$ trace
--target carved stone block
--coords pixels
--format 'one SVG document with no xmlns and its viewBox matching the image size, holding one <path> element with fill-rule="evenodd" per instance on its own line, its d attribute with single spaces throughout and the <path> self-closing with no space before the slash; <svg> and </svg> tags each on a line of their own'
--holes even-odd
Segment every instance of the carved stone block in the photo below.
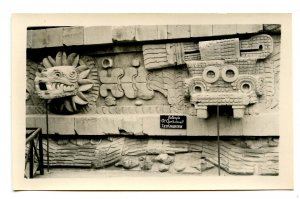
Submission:
<svg viewBox="0 0 300 199">
<path fill-rule="evenodd" d="M 103 97 L 107 97 L 108 95 L 108 90 L 110 90 L 110 91 L 114 97 L 119 98 L 124 96 L 124 92 L 122 88 L 121 89 L 121 85 L 115 84 L 101 84 L 100 89 L 100 95 Z"/>
<path fill-rule="evenodd" d="M 237 33 L 240 34 L 251 33 L 255 33 L 259 32 L 263 30 L 263 25 L 261 24 L 237 24 Z"/>
<path fill-rule="evenodd" d="M 168 26 L 166 25 L 158 25 L 157 28 L 157 39 L 160 40 L 164 40 L 168 38 L 168 34 L 167 30 Z"/>
<path fill-rule="evenodd" d="M 47 30 L 46 28 L 47 36 L 47 42 L 46 46 L 49 47 L 56 47 L 63 46 L 63 28 L 48 28 Z"/>
<path fill-rule="evenodd" d="M 134 26 L 116 26 L 112 28 L 112 37 L 113 41 L 120 42 L 130 41 L 134 41 L 135 39 L 136 27 Z"/>
<path fill-rule="evenodd" d="M 111 26 L 93 26 L 89 27 L 84 27 L 84 45 L 99 44 L 108 44 L 112 43 L 112 30 Z"/>
<path fill-rule="evenodd" d="M 101 70 L 99 73 L 99 75 L 101 83 L 108 84 L 117 83 L 121 80 L 119 80 L 124 74 L 124 70 L 120 68 L 114 68 L 116 69 L 112 69 L 110 75 L 107 70 Z"/>
<path fill-rule="evenodd" d="M 240 55 L 239 48 L 240 50 L 239 42 L 239 38 L 234 38 L 236 39 L 229 39 L 219 40 L 207 41 L 199 42 L 199 48 L 201 56 L 201 60 L 214 60 L 231 59 L 238 58 Z"/>
<path fill-rule="evenodd" d="M 237 25 L 233 24 L 220 24 L 216 25 L 213 25 L 213 34 L 212 34 L 213 36 L 226 35 L 232 35 L 237 33 Z"/>
<path fill-rule="evenodd" d="M 185 38 L 190 38 L 191 34 L 190 25 L 168 25 L 168 39 Z"/>
<path fill-rule="evenodd" d="M 240 45 L 241 53 L 241 57 L 249 57 L 259 59 L 264 59 L 273 52 L 273 40 L 271 36 L 264 34 L 260 35 L 258 35 L 254 36 L 247 40 L 241 40 Z"/>
<path fill-rule="evenodd" d="M 27 30 L 27 48 L 32 48 L 32 30 Z"/>
<path fill-rule="evenodd" d="M 157 32 L 157 26 L 155 25 L 149 25 L 147 26 L 136 26 L 136 33 L 135 40 L 138 41 L 139 41 L 156 40 L 157 38 L 158 33 Z"/>
<path fill-rule="evenodd" d="M 199 118 L 203 118 L 204 119 L 208 117 L 208 113 L 207 108 L 206 106 L 201 106 L 196 108 L 197 112 L 197 117 Z"/>
<path fill-rule="evenodd" d="M 137 90 L 138 90 L 135 86 L 134 88 L 134 84 L 132 83 L 122 83 L 121 86 L 124 91 L 126 97 L 130 99 L 135 99 L 137 96 Z"/>
<path fill-rule="evenodd" d="M 175 43 L 173 44 L 169 44 L 147 45 L 143 45 L 143 52 L 145 68 L 148 69 L 155 69 L 164 68 L 172 66 L 184 64 L 185 63 L 184 58 L 184 48 L 183 43 Z"/>
<path fill-rule="evenodd" d="M 233 112 L 233 114 L 234 118 L 243 118 L 245 110 L 245 106 L 232 106 Z"/>
<path fill-rule="evenodd" d="M 59 133 L 66 135 L 73 135 L 75 134 L 74 127 L 74 117 L 63 116 L 59 116 L 55 115 L 56 116 L 50 116 L 49 119 L 49 134 L 61 134 Z"/>
<path fill-rule="evenodd" d="M 203 37 L 212 36 L 212 25 L 191 25 L 191 37 Z"/>
<path fill-rule="evenodd" d="M 84 43 L 84 31 L 83 27 L 64 27 L 63 30 L 63 44 L 68 46 L 77 45 L 83 45 Z"/>
<path fill-rule="evenodd" d="M 37 30 L 32 30 L 31 35 L 32 33 L 32 48 L 42 48 L 46 47 L 47 41 L 47 34 L 45 29 L 41 29 Z"/>
<path fill-rule="evenodd" d="M 101 135 L 101 131 L 100 133 L 97 124 L 98 120 L 97 117 L 91 117 L 93 116 L 87 117 L 79 116 L 75 118 L 74 129 L 75 129 L 77 134 L 80 135 Z"/>
</svg>

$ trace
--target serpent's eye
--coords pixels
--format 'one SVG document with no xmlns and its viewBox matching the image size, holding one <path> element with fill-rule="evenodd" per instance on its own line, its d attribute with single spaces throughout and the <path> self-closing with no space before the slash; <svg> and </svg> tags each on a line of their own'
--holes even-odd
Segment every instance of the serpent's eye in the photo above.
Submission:
<svg viewBox="0 0 300 199">
<path fill-rule="evenodd" d="M 61 77 L 62 76 L 61 72 L 57 71 L 55 71 L 54 74 L 55 77 Z"/>
</svg>

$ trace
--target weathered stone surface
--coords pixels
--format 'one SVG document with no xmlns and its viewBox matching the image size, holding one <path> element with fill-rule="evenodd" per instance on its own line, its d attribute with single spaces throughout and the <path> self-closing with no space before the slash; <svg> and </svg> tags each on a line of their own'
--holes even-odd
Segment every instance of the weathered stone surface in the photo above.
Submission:
<svg viewBox="0 0 300 199">
<path fill-rule="evenodd" d="M 123 134 L 148 135 L 172 136 L 176 135 L 181 136 L 217 136 L 216 120 L 215 116 L 209 118 L 205 120 L 193 117 L 187 117 L 187 129 L 178 130 L 162 129 L 160 127 L 160 119 L 158 114 L 152 114 L 136 115 L 136 111 L 135 106 L 133 106 L 134 110 L 131 114 L 127 110 L 127 115 L 121 114 L 123 111 L 118 114 L 93 115 L 83 116 L 67 116 L 49 115 L 49 133 L 74 134 L 74 128 L 78 134 L 83 135 Z M 220 117 L 220 135 L 229 136 L 237 136 L 241 135 L 246 136 L 275 136 L 279 135 L 278 118 L 277 114 L 272 113 L 264 114 L 266 113 L 254 116 L 245 115 L 242 120 L 228 117 Z M 46 124 L 45 115 L 28 115 L 26 118 L 28 127 L 41 127 L 44 133 L 46 131 Z M 59 125 L 55 125 L 57 121 Z M 256 128 L 252 128 L 254 124 Z"/>
<path fill-rule="evenodd" d="M 219 40 L 207 41 L 199 42 L 199 48 L 201 56 L 201 60 L 217 60 L 228 59 L 232 59 L 240 57 L 240 51 L 239 40 L 240 39 L 237 38 L 233 39 L 229 39 Z"/>
<path fill-rule="evenodd" d="M 263 25 L 261 24 L 237 24 L 237 33 L 240 34 L 251 33 L 255 33 L 259 32 L 263 30 Z"/>
<path fill-rule="evenodd" d="M 224 35 L 232 35 L 237 33 L 237 25 L 233 24 L 222 24 L 218 25 L 213 25 L 213 32 L 212 30 L 213 34 L 211 35 L 215 36 Z"/>
<path fill-rule="evenodd" d="M 143 133 L 149 135 L 149 136 L 154 135 L 165 135 L 165 129 L 160 129 L 160 121 L 159 117 L 154 116 L 150 115 L 143 117 Z"/>
<path fill-rule="evenodd" d="M 233 136 L 238 136 L 243 134 L 243 121 L 240 119 L 233 118 L 227 117 L 220 117 L 220 127 L 219 125 L 220 131 L 220 135 Z"/>
<path fill-rule="evenodd" d="M 240 45 L 241 53 L 241 57 L 247 57 L 259 59 L 264 59 L 268 56 L 273 52 L 273 40 L 271 36 L 264 34 L 260 34 L 262 35 L 256 35 L 247 40 L 241 40 Z"/>
<path fill-rule="evenodd" d="M 173 163 L 174 162 L 174 158 L 170 156 L 167 154 L 160 154 L 153 159 L 156 161 L 162 163 L 166 165 L 169 165 Z"/>
<path fill-rule="evenodd" d="M 260 115 L 252 116 L 244 116 L 243 121 L 242 119 L 243 125 L 243 135 L 245 136 L 249 135 L 256 136 L 265 136 L 272 135 L 274 136 L 279 135 L 279 125 L 278 114 L 270 113 L 265 113 Z M 255 126 L 255 128 L 252 127 Z"/>
<path fill-rule="evenodd" d="M 26 128 L 35 128 L 36 126 L 36 122 L 34 117 L 27 116 L 26 119 Z"/>
<path fill-rule="evenodd" d="M 207 125 L 206 123 L 201 121 L 202 120 L 196 117 L 187 117 L 187 136 L 195 136 L 204 135 L 202 136 L 208 135 L 208 130 Z"/>
<path fill-rule="evenodd" d="M 201 151 L 193 152 L 188 151 L 174 154 L 174 162 L 165 164 L 161 160 L 167 160 L 170 156 L 166 154 L 161 154 L 156 157 L 162 157 L 159 162 L 156 160 L 154 155 L 145 155 L 145 153 L 137 153 L 130 155 L 127 153 L 133 150 L 137 151 L 139 145 L 142 149 L 144 145 L 152 145 L 147 147 L 148 154 L 159 154 L 159 151 L 166 150 L 166 140 L 161 138 L 151 139 L 145 139 L 123 138 L 114 137 L 109 139 L 104 138 L 98 139 L 89 139 L 73 138 L 54 140 L 50 138 L 49 142 L 50 154 L 50 166 L 74 166 L 93 167 L 99 169 L 115 165 L 128 169 L 138 169 L 150 171 L 175 172 L 198 174 L 206 170 L 213 168 L 218 163 L 217 154 L 217 140 L 196 139 L 188 142 L 188 148 L 193 149 L 196 143 L 200 146 Z M 279 171 L 278 164 L 279 159 L 278 152 L 278 146 L 269 148 L 268 143 L 272 138 L 265 137 L 260 139 L 254 138 L 242 138 L 227 138 L 226 141 L 221 140 L 220 144 L 221 154 L 221 167 L 230 174 L 247 175 L 278 175 Z M 181 144 L 182 140 L 173 139 L 167 140 L 171 143 L 177 142 Z M 43 143 L 44 150 L 46 150 L 46 140 Z M 125 149 L 128 152 L 124 153 Z"/>
<path fill-rule="evenodd" d="M 211 169 L 215 167 L 212 163 L 209 162 L 204 159 L 201 159 L 201 171 L 203 172 L 207 170 Z"/>
<path fill-rule="evenodd" d="M 102 168 L 110 166 L 116 163 L 121 160 L 122 156 L 122 150 L 125 138 L 124 140 L 124 138 L 114 139 L 111 143 L 102 144 L 104 145 L 99 144 L 96 149 L 94 159 L 92 163 L 94 168 Z"/>
<path fill-rule="evenodd" d="M 49 133 L 52 134 L 56 134 L 54 133 L 68 135 L 74 135 L 75 133 L 74 128 L 75 120 L 74 122 L 74 117 L 62 116 L 51 116 L 53 115 L 49 116 Z"/>
<path fill-rule="evenodd" d="M 167 33 L 168 26 L 166 25 L 158 25 L 157 28 L 157 39 L 159 40 L 163 40 L 168 38 L 168 31 Z"/>
<path fill-rule="evenodd" d="M 97 117 L 95 115 L 94 117 L 92 116 L 88 117 L 80 116 L 79 117 L 75 117 L 75 123 L 74 128 L 77 134 L 80 135 L 94 135 L 96 134 L 101 135 L 101 132 L 99 131 L 97 123 L 98 121 Z"/>
<path fill-rule="evenodd" d="M 32 30 L 27 30 L 27 48 L 32 48 Z"/>
<path fill-rule="evenodd" d="M 111 26 L 93 26 L 89 27 L 84 27 L 84 45 L 97 44 L 107 44 L 112 43 L 112 30 Z"/>
<path fill-rule="evenodd" d="M 140 164 L 140 168 L 143 170 L 151 170 L 153 165 L 153 163 L 152 159 L 148 156 L 147 156 L 141 160 Z"/>
<path fill-rule="evenodd" d="M 135 26 L 115 26 L 113 27 L 112 28 L 112 38 L 114 42 L 124 42 L 133 41 L 135 40 L 136 28 Z"/>
<path fill-rule="evenodd" d="M 161 164 L 159 166 L 159 171 L 161 172 L 165 172 L 169 170 L 169 165 Z"/>
<path fill-rule="evenodd" d="M 63 44 L 68 46 L 77 45 L 83 45 L 84 43 L 84 31 L 83 27 L 66 27 L 64 28 L 63 29 Z"/>
<path fill-rule="evenodd" d="M 168 25 L 168 39 L 185 38 L 190 38 L 191 34 L 191 29 L 190 25 Z"/>
<path fill-rule="evenodd" d="M 58 47 L 63 46 L 63 28 L 48 28 L 46 29 L 47 35 L 47 42 L 46 47 Z"/>
<path fill-rule="evenodd" d="M 132 169 L 139 166 L 140 165 L 139 161 L 137 157 L 124 157 L 126 158 L 122 158 L 121 161 L 116 163 L 115 166 L 121 166 L 126 169 Z"/>
<path fill-rule="evenodd" d="M 281 33 L 281 24 L 264 24 L 263 27 L 263 31 L 267 33 Z"/>
<path fill-rule="evenodd" d="M 47 37 L 46 30 L 44 29 L 39 29 L 37 30 L 33 30 L 31 31 L 32 39 L 32 48 L 42 48 L 46 47 L 47 41 Z"/>
<path fill-rule="evenodd" d="M 191 37 L 203 37 L 212 36 L 212 25 L 191 25 Z"/>
<path fill-rule="evenodd" d="M 157 40 L 157 34 L 158 36 L 157 30 L 157 26 L 155 25 L 142 26 L 138 25 L 140 26 L 136 26 L 136 31 L 135 40 L 138 41 L 156 40 Z"/>
</svg>

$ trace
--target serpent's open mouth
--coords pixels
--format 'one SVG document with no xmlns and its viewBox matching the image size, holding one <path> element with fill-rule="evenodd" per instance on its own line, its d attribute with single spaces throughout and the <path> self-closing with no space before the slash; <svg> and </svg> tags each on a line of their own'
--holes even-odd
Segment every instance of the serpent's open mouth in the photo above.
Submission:
<svg viewBox="0 0 300 199">
<path fill-rule="evenodd" d="M 49 83 L 40 81 L 38 85 L 40 91 L 49 91 L 53 90 L 57 89 L 55 90 L 60 90 L 65 92 L 74 91 L 76 89 L 75 85 L 67 85 L 59 82 Z"/>
</svg>

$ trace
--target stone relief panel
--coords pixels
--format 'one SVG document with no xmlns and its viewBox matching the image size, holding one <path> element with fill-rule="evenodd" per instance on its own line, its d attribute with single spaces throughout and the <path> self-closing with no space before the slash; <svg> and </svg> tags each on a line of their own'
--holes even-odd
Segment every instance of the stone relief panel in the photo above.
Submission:
<svg viewBox="0 0 300 199">
<path fill-rule="evenodd" d="M 72 53 L 68 55 L 64 52 L 58 52 L 55 58 L 48 56 L 44 58 L 40 64 L 36 64 L 30 61 L 27 63 L 29 64 L 27 72 L 27 100 L 31 100 L 33 104 L 37 104 L 36 100 L 36 96 L 43 100 L 47 100 L 50 106 L 50 110 L 55 113 L 63 113 L 65 114 L 81 112 L 87 113 L 95 109 L 95 104 L 98 97 L 99 89 L 98 75 L 93 58 L 84 56 L 80 57 L 77 53 Z M 46 103 L 41 100 L 37 103 L 39 104 Z M 35 75 L 32 74 L 35 70 Z"/>
<path fill-rule="evenodd" d="M 248 39 L 242 39 L 236 38 L 204 41 L 198 42 L 189 42 L 162 44 L 145 44 L 138 50 L 134 52 L 118 52 L 105 55 L 101 54 L 97 57 L 80 56 L 74 53 L 68 54 L 59 51 L 54 58 L 50 56 L 43 58 L 41 63 L 27 60 L 27 87 L 26 92 L 28 113 L 45 113 L 44 100 L 39 98 L 51 99 L 51 111 L 58 113 L 88 113 L 111 114 L 134 114 L 139 113 L 152 114 L 173 113 L 186 114 L 203 118 L 208 117 L 207 106 L 221 105 L 232 106 L 235 118 L 241 118 L 245 114 L 260 114 L 258 112 L 273 111 L 277 108 L 278 100 L 280 54 L 280 36 L 271 36 L 263 34 L 253 36 Z M 49 77 L 56 72 L 66 76 L 73 74 L 78 77 L 74 82 L 64 89 L 64 85 L 56 79 L 60 77 Z M 51 94 L 47 94 L 50 87 L 51 82 Z M 61 78 L 61 82 L 68 81 Z"/>
<path fill-rule="evenodd" d="M 208 118 L 207 106 L 231 106 L 233 109 L 233 116 L 236 118 L 242 118 L 244 114 L 258 114 L 259 110 L 263 111 L 272 106 L 267 104 L 274 99 L 276 84 L 278 88 L 278 80 L 275 84 L 275 78 L 273 68 L 275 61 L 279 66 L 279 61 L 271 60 L 275 56 L 279 59 L 275 54 L 279 53 L 278 51 L 273 55 L 274 42 L 272 37 L 265 34 L 252 36 L 248 39 L 239 40 L 239 38 L 202 41 L 198 43 L 187 43 L 159 45 L 143 45 L 143 51 L 145 68 L 155 74 L 159 68 L 163 75 L 166 67 L 170 70 L 175 70 L 176 67 L 186 65 L 189 73 L 189 77 L 184 77 L 184 93 L 196 110 L 199 118 Z M 156 86 L 158 91 L 162 93 L 167 97 L 170 104 L 172 97 L 172 90 L 169 90 L 160 85 Z M 169 50 L 168 46 L 176 46 L 173 50 Z M 188 56 L 195 53 L 199 56 Z M 177 87 L 176 93 L 181 92 Z M 264 103 L 265 107 L 261 107 L 261 103 Z M 177 78 L 174 83 L 179 81 Z M 273 103 L 277 103 L 275 99 Z M 189 106 L 185 105 L 186 109 Z"/>
</svg>

